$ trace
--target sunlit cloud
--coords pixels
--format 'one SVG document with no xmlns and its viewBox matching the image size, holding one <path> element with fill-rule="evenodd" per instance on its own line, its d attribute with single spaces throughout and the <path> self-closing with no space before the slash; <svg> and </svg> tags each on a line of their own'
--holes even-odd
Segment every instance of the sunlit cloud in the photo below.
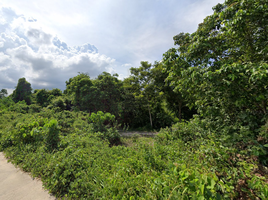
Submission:
<svg viewBox="0 0 268 200">
<path fill-rule="evenodd" d="M 74 76 L 79 72 L 87 73 L 94 78 L 104 71 L 112 71 L 114 61 L 116 60 L 98 53 L 98 50 L 95 46 L 88 43 L 80 46 L 69 46 L 57 37 L 42 30 L 34 19 L 27 20 L 25 16 L 19 16 L 9 8 L 2 8 L 1 26 L 4 31 L 0 34 L 0 72 L 1 70 L 0 79 L 1 79 L 0 88 L 14 88 L 19 78 L 24 77 L 31 83 L 33 88 L 56 88 L 65 89 L 65 81 Z M 6 27 L 2 27 L 3 23 Z"/>
<path fill-rule="evenodd" d="M 15 87 L 19 78 L 24 77 L 31 82 L 33 88 L 54 87 L 65 89 L 65 81 L 81 72 L 89 73 L 92 78 L 97 76 L 104 71 L 118 74 L 121 79 L 130 75 L 129 67 L 139 67 L 142 60 L 152 62 L 162 60 L 162 56 L 168 49 L 173 47 L 173 37 L 181 32 L 194 32 L 205 17 L 213 13 L 212 7 L 219 3 L 223 4 L 224 0 L 171 0 L 167 1 L 161 0 L 154 1 L 150 0 L 146 1 L 140 0 L 131 1 L 117 0 L 112 1 L 108 0 L 79 0 L 75 1 L 51 0 L 34 2 L 29 0 L 0 0 L 0 50 L 1 54 L 0 65 L 0 88 Z"/>
</svg>

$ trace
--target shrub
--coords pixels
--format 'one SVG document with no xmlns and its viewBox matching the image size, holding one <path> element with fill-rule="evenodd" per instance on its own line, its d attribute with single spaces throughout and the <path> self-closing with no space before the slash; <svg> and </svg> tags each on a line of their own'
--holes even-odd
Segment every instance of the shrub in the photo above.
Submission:
<svg viewBox="0 0 268 200">
<path fill-rule="evenodd" d="M 42 109 L 42 107 L 35 104 L 31 104 L 29 107 L 29 111 L 27 112 L 32 113 L 39 113 Z"/>
<path fill-rule="evenodd" d="M 199 138 L 203 138 L 206 137 L 207 132 L 206 131 L 203 127 L 202 121 L 200 119 L 196 118 L 188 122 L 183 122 L 174 124 L 174 125 L 169 128 L 161 129 L 161 130 L 157 136 L 157 140 L 159 141 L 163 141 L 174 140 L 180 139 L 185 142 L 193 141 Z"/>
<path fill-rule="evenodd" d="M 40 140 L 42 136 L 41 135 L 42 127 L 39 127 L 39 123 L 36 121 L 34 121 L 30 123 L 20 123 L 16 125 L 16 130 L 17 128 L 16 135 L 16 141 L 17 143 L 21 143 L 25 144 L 32 143 L 36 142 Z"/>
<path fill-rule="evenodd" d="M 49 109 L 53 109 L 57 112 L 59 112 L 65 110 L 66 108 L 65 99 L 64 101 L 63 97 L 59 96 L 60 97 L 53 98 L 51 101 L 50 105 L 48 107 Z"/>
<path fill-rule="evenodd" d="M 14 111 L 15 112 L 24 114 L 28 113 L 29 107 L 24 100 L 22 101 L 20 101 L 10 107 L 9 108 L 10 111 Z"/>
<path fill-rule="evenodd" d="M 104 113 L 101 111 L 96 112 L 98 113 L 92 113 L 89 118 L 89 122 L 93 123 L 95 133 L 96 132 L 106 132 L 108 128 L 112 126 L 113 122 L 115 121 L 115 116 L 110 114 L 111 113 Z"/>
<path fill-rule="evenodd" d="M 60 139 L 59 138 L 59 130 L 57 121 L 55 119 L 51 119 L 47 124 L 46 123 L 44 127 L 45 137 L 45 141 L 47 149 L 50 151 L 56 150 L 58 148 L 58 144 Z"/>
<path fill-rule="evenodd" d="M 101 111 L 96 112 L 98 113 L 92 113 L 90 117 L 89 118 L 89 123 L 90 121 L 93 125 L 93 131 L 97 133 L 99 137 L 100 137 L 103 139 L 107 139 L 110 143 L 112 145 L 116 144 L 120 144 L 120 135 L 116 129 L 117 125 L 117 123 L 115 120 L 115 116 L 110 114 L 111 113 L 104 113 Z"/>
</svg>

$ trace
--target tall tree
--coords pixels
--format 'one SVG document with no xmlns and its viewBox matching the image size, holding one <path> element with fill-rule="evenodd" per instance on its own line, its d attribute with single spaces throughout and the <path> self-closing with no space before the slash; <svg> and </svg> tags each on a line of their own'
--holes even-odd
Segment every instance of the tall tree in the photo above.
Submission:
<svg viewBox="0 0 268 200">
<path fill-rule="evenodd" d="M 111 113 L 117 117 L 119 117 L 120 108 L 122 99 L 123 87 L 122 81 L 119 80 L 117 74 L 111 75 L 110 73 L 104 72 L 98 76 L 97 79 L 93 80 L 94 89 L 94 93 L 95 97 L 97 100 L 95 103 L 94 107 L 98 108 L 98 111 L 108 112 Z"/>
<path fill-rule="evenodd" d="M 76 76 L 77 77 L 70 78 L 68 82 L 66 82 L 66 88 L 65 93 L 71 96 L 73 105 L 74 105 L 79 109 L 85 111 L 91 112 L 95 112 L 99 111 L 108 112 L 114 114 L 117 118 L 119 115 L 119 106 L 122 99 L 122 83 L 118 78 L 118 74 L 112 75 L 106 72 L 101 73 L 95 80 L 91 80 L 87 74 L 82 73 Z"/>
<path fill-rule="evenodd" d="M 12 95 L 14 102 L 17 102 L 22 101 L 24 100 L 29 106 L 31 103 L 31 90 L 32 92 L 31 84 L 28 82 L 27 82 L 25 78 L 20 78 L 18 81 L 18 83 L 15 90 L 14 90 Z"/>
<path fill-rule="evenodd" d="M 267 39 L 268 21 L 264 19 L 268 18 L 268 8 L 266 0 L 228 0 L 223 4 L 219 4 L 213 8 L 214 12 L 211 16 L 206 17 L 203 22 L 199 26 L 196 32 L 189 34 L 182 33 L 174 37 L 175 44 L 179 45 L 178 50 L 179 59 L 178 63 L 187 63 L 189 67 L 182 71 L 178 71 L 175 64 L 170 69 L 170 79 L 174 81 L 176 85 L 176 89 L 180 91 L 192 105 L 196 105 L 203 115 L 210 116 L 214 119 L 227 120 L 231 123 L 242 122 L 256 128 L 258 125 L 267 114 L 267 101 L 268 95 L 267 86 L 268 78 L 267 74 L 268 66 L 267 62 L 268 56 Z"/>
<path fill-rule="evenodd" d="M 37 91 L 35 97 L 36 95 L 36 101 L 39 105 L 43 106 L 47 106 L 49 102 L 48 100 L 49 96 L 49 91 L 45 89 L 42 89 L 38 90 L 34 90 Z"/>
<path fill-rule="evenodd" d="M 151 105 L 154 100 L 153 95 L 154 97 L 154 85 L 152 84 L 152 80 L 153 81 L 151 72 L 152 64 L 151 64 L 146 61 L 142 61 L 141 64 L 142 65 L 138 68 L 131 68 L 130 70 L 132 75 L 132 79 L 135 86 L 138 90 L 136 90 L 134 94 L 136 99 L 143 102 L 143 105 L 147 107 L 148 109 L 148 115 L 150 120 L 150 124 L 152 128 L 153 127 L 153 123 L 151 109 L 152 111 L 152 105 Z"/>
<path fill-rule="evenodd" d="M 186 104 L 185 96 L 184 98 L 180 91 L 175 89 L 176 84 L 174 80 L 178 81 L 182 77 L 178 75 L 184 70 L 190 67 L 188 63 L 181 59 L 182 58 L 178 55 L 178 51 L 174 48 L 170 48 L 167 52 L 163 54 L 163 57 L 161 62 L 155 64 L 155 66 L 152 70 L 154 79 L 154 85 L 157 85 L 157 88 L 163 93 L 163 97 L 169 110 L 173 111 L 179 119 L 180 123 L 184 119 L 190 119 L 194 113 L 196 113 L 194 108 L 190 109 Z M 172 73 L 177 75 L 173 79 L 168 78 Z M 171 67 L 175 71 L 171 71 Z"/>
<path fill-rule="evenodd" d="M 74 77 L 69 79 L 69 81 L 66 81 L 66 90 L 63 92 L 71 96 L 73 105 L 75 105 L 78 109 L 91 112 L 90 108 L 91 109 L 90 105 L 92 102 L 91 103 L 92 98 L 91 100 L 92 93 L 91 95 L 93 84 L 88 74 L 83 73 L 79 73 L 78 75 Z"/>
</svg>

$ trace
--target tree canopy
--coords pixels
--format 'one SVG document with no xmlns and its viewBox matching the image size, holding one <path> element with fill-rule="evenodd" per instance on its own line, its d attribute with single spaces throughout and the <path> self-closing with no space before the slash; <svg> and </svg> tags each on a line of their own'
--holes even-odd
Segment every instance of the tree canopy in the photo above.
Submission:
<svg viewBox="0 0 268 200">
<path fill-rule="evenodd" d="M 29 106 L 31 103 L 31 90 L 32 92 L 31 84 L 28 82 L 27 82 L 25 78 L 20 78 L 18 81 L 18 83 L 15 90 L 13 92 L 12 96 L 14 101 L 17 102 L 22 101 L 24 100 Z"/>
<path fill-rule="evenodd" d="M 214 13 L 204 19 L 203 23 L 199 24 L 197 31 L 191 34 L 187 33 L 180 33 L 174 37 L 174 43 L 179 46 L 174 53 L 174 50 L 166 53 L 170 55 L 176 55 L 176 63 L 166 69 L 169 70 L 169 80 L 175 85 L 175 90 L 180 91 L 187 100 L 189 106 L 196 106 L 201 114 L 205 116 L 210 116 L 215 119 L 227 120 L 231 123 L 240 122 L 247 124 L 251 123 L 252 128 L 257 128 L 259 123 L 267 116 L 267 100 L 268 96 L 267 89 L 267 71 L 268 67 L 267 62 L 267 37 L 268 21 L 266 20 L 268 11 L 266 2 L 261 0 L 259 1 L 248 0 L 240 1 L 227 0 L 224 4 L 219 4 L 213 8 Z"/>
<path fill-rule="evenodd" d="M 6 89 L 1 89 L 0 94 L 0 99 L 1 99 L 7 96 L 8 93 Z"/>
</svg>

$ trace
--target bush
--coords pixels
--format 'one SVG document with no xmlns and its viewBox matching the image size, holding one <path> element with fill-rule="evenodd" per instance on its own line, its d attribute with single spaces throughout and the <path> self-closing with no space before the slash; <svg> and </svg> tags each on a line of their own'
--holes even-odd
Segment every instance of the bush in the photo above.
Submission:
<svg viewBox="0 0 268 200">
<path fill-rule="evenodd" d="M 32 143 L 42 140 L 42 136 L 41 131 L 42 133 L 42 127 L 39 127 L 39 123 L 36 121 L 34 121 L 30 123 L 20 123 L 16 125 L 16 130 L 15 140 L 17 143 L 21 143 L 25 144 Z"/>
<path fill-rule="evenodd" d="M 116 129 L 117 125 L 117 123 L 115 120 L 115 116 L 110 114 L 111 113 L 105 113 L 105 114 L 101 111 L 96 112 L 98 113 L 92 113 L 89 118 L 89 122 L 91 122 L 93 126 L 93 131 L 97 133 L 99 137 L 100 137 L 103 139 L 107 139 L 110 143 L 112 145 L 116 144 L 120 144 L 120 135 Z"/>
<path fill-rule="evenodd" d="M 44 127 L 45 137 L 45 143 L 48 150 L 51 151 L 56 150 L 58 148 L 58 144 L 60 139 L 59 138 L 59 130 L 57 121 L 55 119 L 51 119 L 47 124 L 46 123 Z"/>
<path fill-rule="evenodd" d="M 65 101 L 63 97 L 59 96 L 60 97 L 56 97 L 51 100 L 51 102 L 48 107 L 49 109 L 53 109 L 54 111 L 59 112 L 65 110 L 66 110 L 66 105 Z"/>
<path fill-rule="evenodd" d="M 43 109 L 40 113 L 24 114 L 5 111 L 0 114 L 0 149 L 5 151 L 6 155 L 16 164 L 33 175 L 41 178 L 46 188 L 59 198 L 74 199 L 258 199 L 265 199 L 268 194 L 267 175 L 264 164 L 260 165 L 265 159 L 261 153 L 266 147 L 266 126 L 263 127 L 260 138 L 255 141 L 253 137 L 242 137 L 249 134 L 250 130 L 244 127 L 230 138 L 230 132 L 221 127 L 221 132 L 217 129 L 212 130 L 210 121 L 196 118 L 188 122 L 176 124 L 170 128 L 163 129 L 155 138 L 136 137 L 124 139 L 126 146 L 116 145 L 120 138 L 116 129 L 116 123 L 112 115 L 99 112 L 90 116 L 86 113 L 64 111 L 56 113 L 48 109 Z M 127 140 L 132 141 L 128 145 Z"/>
<path fill-rule="evenodd" d="M 28 113 L 29 107 L 24 100 L 22 101 L 20 101 L 13 105 L 14 106 L 9 107 L 9 110 L 12 111 L 19 113 L 25 114 Z"/>
<path fill-rule="evenodd" d="M 106 132 L 108 128 L 112 126 L 113 122 L 115 121 L 115 116 L 110 114 L 111 113 L 104 113 L 101 111 L 96 112 L 98 113 L 92 113 L 89 118 L 89 122 L 93 123 L 95 133 L 96 132 Z"/>
<path fill-rule="evenodd" d="M 207 132 L 203 127 L 203 123 L 199 118 L 195 118 L 188 122 L 183 122 L 174 124 L 174 125 L 169 128 L 161 129 L 158 135 L 157 134 L 157 139 L 158 141 L 162 141 L 175 140 L 180 139 L 185 142 L 193 141 L 199 138 L 203 138 L 207 136 Z"/>
<path fill-rule="evenodd" d="M 35 104 L 31 104 L 29 107 L 29 111 L 27 112 L 32 113 L 39 113 L 42 109 L 42 107 Z"/>
</svg>

